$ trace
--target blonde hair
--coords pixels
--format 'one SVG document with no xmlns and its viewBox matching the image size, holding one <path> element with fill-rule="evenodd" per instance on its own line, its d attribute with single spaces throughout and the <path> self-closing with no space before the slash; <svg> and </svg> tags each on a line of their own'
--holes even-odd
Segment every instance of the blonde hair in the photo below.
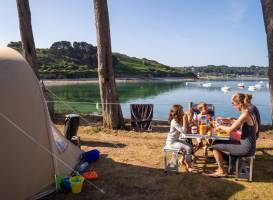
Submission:
<svg viewBox="0 0 273 200">
<path fill-rule="evenodd" d="M 252 95 L 250 94 L 237 93 L 232 96 L 232 101 L 237 104 L 242 104 L 245 109 L 250 103 L 251 105 Z"/>
<path fill-rule="evenodd" d="M 202 109 L 207 108 L 207 104 L 204 102 L 200 102 L 199 104 L 198 102 L 197 108 L 199 111 L 204 110 Z"/>
<path fill-rule="evenodd" d="M 183 125 L 183 118 L 184 114 L 183 110 L 183 106 L 181 105 L 175 104 L 177 105 L 173 105 L 169 113 L 169 115 L 168 122 L 171 123 L 172 119 L 174 119 L 181 125 Z"/>
</svg>

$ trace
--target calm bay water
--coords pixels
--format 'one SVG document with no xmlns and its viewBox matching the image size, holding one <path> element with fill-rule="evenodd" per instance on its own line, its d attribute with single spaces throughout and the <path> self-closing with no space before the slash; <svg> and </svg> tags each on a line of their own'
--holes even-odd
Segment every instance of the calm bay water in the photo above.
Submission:
<svg viewBox="0 0 273 200">
<path fill-rule="evenodd" d="M 150 82 L 128 83 L 117 83 L 119 96 L 124 116 L 129 118 L 130 114 L 129 109 L 131 103 L 150 103 L 154 104 L 154 119 L 166 120 L 167 118 L 170 107 L 174 104 L 182 104 L 187 111 L 188 102 L 190 101 L 197 102 L 203 101 L 215 104 L 216 115 L 234 117 L 238 117 L 239 113 L 231 106 L 231 96 L 236 92 L 251 93 L 253 96 L 253 102 L 258 108 L 261 114 L 262 123 L 271 123 L 271 113 L 269 92 L 267 87 L 268 81 L 263 81 L 264 87 L 255 91 L 248 91 L 248 86 L 257 84 L 260 81 L 244 81 L 245 89 L 240 89 L 236 86 L 240 81 L 210 81 L 211 87 L 205 88 L 201 85 L 209 81 L 196 81 L 194 82 Z M 96 103 L 100 101 L 98 84 L 83 84 L 79 85 L 53 86 L 47 88 L 55 94 L 52 96 L 54 101 L 64 101 L 67 103 L 55 102 L 54 107 L 57 112 L 70 113 L 86 113 L 99 112 L 96 107 Z M 225 93 L 220 90 L 224 85 L 231 87 L 230 91 Z"/>
</svg>

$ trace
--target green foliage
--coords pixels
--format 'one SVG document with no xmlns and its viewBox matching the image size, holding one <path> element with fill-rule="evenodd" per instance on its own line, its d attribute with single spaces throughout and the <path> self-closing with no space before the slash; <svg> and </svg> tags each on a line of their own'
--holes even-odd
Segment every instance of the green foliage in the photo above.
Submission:
<svg viewBox="0 0 273 200">
<path fill-rule="evenodd" d="M 37 55 L 39 67 L 39 71 L 42 78 L 88 78 L 97 77 L 97 48 L 94 46 L 85 42 L 73 42 L 73 46 L 70 41 L 59 41 L 53 43 L 49 49 L 37 49 Z M 117 78 L 118 77 L 133 77 L 137 78 L 158 77 L 195 77 L 194 73 L 185 73 L 181 70 L 177 70 L 168 66 L 163 65 L 155 61 L 146 59 L 147 58 L 140 59 L 117 53 L 113 53 L 113 67 Z M 21 42 L 11 42 L 8 46 L 16 49 L 21 51 L 22 47 Z"/>
<path fill-rule="evenodd" d="M 211 76 L 220 77 L 222 76 L 229 77 L 244 76 L 267 77 L 267 75 L 268 67 L 251 66 L 249 67 L 231 67 L 224 65 L 217 66 L 213 65 L 207 65 L 209 66 L 191 67 L 183 67 L 182 69 L 185 71 L 191 71 L 197 74 L 198 72 L 200 75 L 201 76 Z"/>
<path fill-rule="evenodd" d="M 265 67 L 252 66 L 248 67 L 229 67 L 224 65 L 218 66 L 211 65 L 200 67 L 170 67 L 149 59 L 145 58 L 140 59 L 135 57 L 130 57 L 126 55 L 118 53 L 113 53 L 113 66 L 116 77 L 137 78 L 147 78 L 160 77 L 165 78 L 169 77 L 186 78 L 196 78 L 196 74 L 200 74 L 202 76 L 219 77 L 223 76 L 228 77 L 234 77 L 239 75 L 244 76 L 252 76 L 267 77 L 267 68 Z M 97 48 L 94 46 L 86 42 L 73 42 L 73 44 L 68 41 L 59 41 L 53 43 L 49 49 L 37 49 L 37 53 L 38 63 L 40 67 L 39 70 L 42 78 L 93 78 L 97 77 Z M 15 49 L 20 52 L 22 52 L 22 42 L 10 42 L 8 46 Z"/>
<path fill-rule="evenodd" d="M 22 52 L 22 45 L 21 41 L 17 42 L 10 42 L 7 46 L 16 50 L 17 51 Z"/>
</svg>

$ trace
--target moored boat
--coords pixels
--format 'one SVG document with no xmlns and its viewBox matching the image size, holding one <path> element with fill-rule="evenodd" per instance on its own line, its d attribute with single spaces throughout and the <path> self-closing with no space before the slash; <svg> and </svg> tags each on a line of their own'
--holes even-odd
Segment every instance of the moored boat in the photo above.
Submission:
<svg viewBox="0 0 273 200">
<path fill-rule="evenodd" d="M 241 82 L 237 84 L 237 87 L 240 88 L 245 88 L 245 84 L 242 82 Z"/>
<path fill-rule="evenodd" d="M 206 83 L 201 86 L 205 87 L 211 87 L 213 85 L 210 83 Z"/>
<path fill-rule="evenodd" d="M 254 86 L 249 86 L 248 89 L 250 91 L 255 91 L 257 88 Z"/>
<path fill-rule="evenodd" d="M 230 91 L 230 87 L 229 87 L 225 85 L 225 86 L 221 88 L 221 91 L 226 92 Z"/>
</svg>

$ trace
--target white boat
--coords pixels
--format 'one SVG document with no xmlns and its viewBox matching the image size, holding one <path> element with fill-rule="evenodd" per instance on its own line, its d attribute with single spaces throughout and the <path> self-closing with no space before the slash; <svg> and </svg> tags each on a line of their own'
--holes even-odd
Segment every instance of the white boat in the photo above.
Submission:
<svg viewBox="0 0 273 200">
<path fill-rule="evenodd" d="M 264 87 L 264 84 L 260 82 L 258 83 L 254 86 L 258 89 L 260 89 Z"/>
<path fill-rule="evenodd" d="M 254 86 L 249 86 L 248 89 L 250 91 L 255 91 L 257 88 Z"/>
<path fill-rule="evenodd" d="M 230 87 L 229 87 L 225 85 L 225 86 L 221 88 L 221 91 L 226 92 L 230 91 Z"/>
<path fill-rule="evenodd" d="M 211 87 L 213 85 L 210 83 L 206 83 L 201 86 L 205 87 Z"/>
<path fill-rule="evenodd" d="M 261 89 L 263 86 L 264 85 L 258 84 L 255 85 L 256 89 Z"/>
<path fill-rule="evenodd" d="M 241 82 L 237 84 L 238 88 L 244 88 L 245 86 L 246 85 L 242 82 Z"/>
</svg>

